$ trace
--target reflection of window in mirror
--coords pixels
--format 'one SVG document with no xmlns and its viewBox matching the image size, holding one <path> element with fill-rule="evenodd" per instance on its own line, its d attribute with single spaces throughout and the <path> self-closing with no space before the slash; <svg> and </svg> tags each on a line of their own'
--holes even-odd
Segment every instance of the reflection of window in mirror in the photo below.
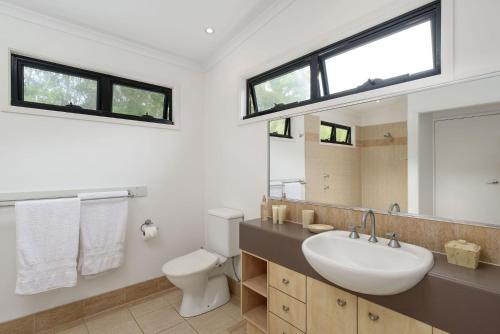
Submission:
<svg viewBox="0 0 500 334">
<path fill-rule="evenodd" d="M 275 137 L 285 138 L 289 138 L 289 139 L 293 138 L 291 135 L 291 121 L 290 117 L 285 119 L 271 120 L 269 123 L 269 135 Z"/>
<path fill-rule="evenodd" d="M 328 122 L 324 121 L 321 121 L 320 130 L 320 138 L 321 142 L 326 143 L 338 144 L 347 145 L 352 145 L 351 134 L 351 127 L 343 125 Z"/>
</svg>

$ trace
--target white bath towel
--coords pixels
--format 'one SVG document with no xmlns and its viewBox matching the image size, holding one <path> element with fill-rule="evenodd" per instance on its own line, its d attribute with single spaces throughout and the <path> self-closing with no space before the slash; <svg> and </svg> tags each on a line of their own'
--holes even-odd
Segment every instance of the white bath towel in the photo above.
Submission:
<svg viewBox="0 0 500 334">
<path fill-rule="evenodd" d="M 80 200 L 76 198 L 27 201 L 15 202 L 16 228 L 17 265 L 17 280 L 15 293 L 22 295 L 34 294 L 58 288 L 75 286 L 77 281 L 76 260 L 77 262 L 79 235 Z"/>
<path fill-rule="evenodd" d="M 128 191 L 116 191 L 114 192 L 84 193 L 77 195 L 81 200 L 80 237 L 80 251 L 78 263 L 79 272 L 83 275 L 95 275 L 118 267 L 122 264 L 124 256 L 124 245 L 126 233 L 128 210 Z M 95 199 L 97 198 L 107 198 L 105 199 Z"/>
</svg>

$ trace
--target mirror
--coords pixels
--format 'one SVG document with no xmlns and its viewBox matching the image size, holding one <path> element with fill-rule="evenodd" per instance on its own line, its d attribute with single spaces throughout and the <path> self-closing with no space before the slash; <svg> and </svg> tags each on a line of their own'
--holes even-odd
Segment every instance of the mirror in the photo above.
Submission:
<svg viewBox="0 0 500 334">
<path fill-rule="evenodd" d="M 496 88 L 500 83 L 500 77 L 493 77 L 462 82 L 380 100 L 283 119 L 269 121 L 269 150 L 270 154 L 269 177 L 269 193 L 271 197 L 292 199 L 347 207 L 375 209 L 384 212 L 397 212 L 435 217 L 441 219 L 500 226 L 500 91 Z"/>
</svg>

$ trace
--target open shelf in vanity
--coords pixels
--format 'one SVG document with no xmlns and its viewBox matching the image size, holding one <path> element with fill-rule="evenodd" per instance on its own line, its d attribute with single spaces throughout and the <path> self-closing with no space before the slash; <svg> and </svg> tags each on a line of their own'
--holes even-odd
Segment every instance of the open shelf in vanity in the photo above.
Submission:
<svg viewBox="0 0 500 334">
<path fill-rule="evenodd" d="M 267 261 L 256 256 L 246 252 L 241 252 L 242 273 L 241 296 L 241 308 L 242 316 L 247 322 L 247 333 L 267 333 L 267 307 L 268 285 L 268 266 Z"/>
</svg>

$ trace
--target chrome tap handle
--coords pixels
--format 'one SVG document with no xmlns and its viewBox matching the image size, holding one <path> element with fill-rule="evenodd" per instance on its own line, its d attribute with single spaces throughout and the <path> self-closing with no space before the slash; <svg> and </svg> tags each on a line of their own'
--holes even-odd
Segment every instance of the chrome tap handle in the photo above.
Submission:
<svg viewBox="0 0 500 334">
<path fill-rule="evenodd" d="M 360 226 L 352 225 L 349 226 L 350 231 L 349 238 L 354 239 L 359 239 L 359 235 L 357 231 L 358 228 L 360 228 Z"/>
<path fill-rule="evenodd" d="M 391 238 L 388 244 L 389 247 L 394 248 L 400 248 L 401 246 L 398 240 L 396 239 L 400 236 L 398 233 L 392 232 L 390 233 L 386 233 L 387 236 Z"/>
</svg>

